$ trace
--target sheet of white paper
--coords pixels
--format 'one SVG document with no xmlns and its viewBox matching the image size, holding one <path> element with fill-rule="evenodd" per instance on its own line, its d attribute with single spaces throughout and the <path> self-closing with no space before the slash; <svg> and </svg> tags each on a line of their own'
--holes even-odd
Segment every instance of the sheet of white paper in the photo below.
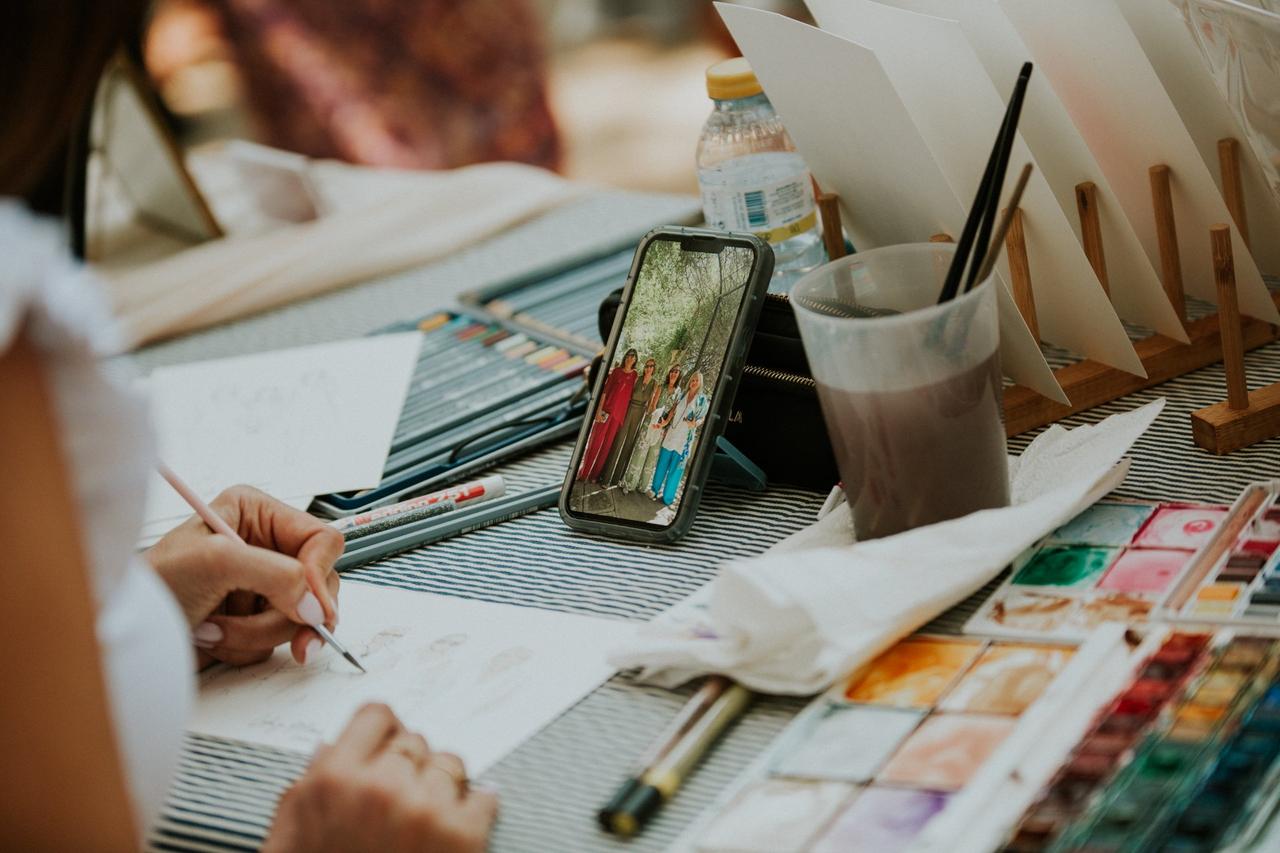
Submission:
<svg viewBox="0 0 1280 853">
<path fill-rule="evenodd" d="M 903 10 L 868 0 L 809 0 L 809 5 L 825 29 L 868 45 L 876 54 L 957 197 L 971 199 L 976 195 L 1005 106 L 956 22 Z M 1144 377 L 1146 372 L 1053 193 L 1038 166 L 1029 179 L 1021 204 L 1033 287 L 1042 338 L 1087 357 Z M 1037 165 L 1023 140 L 1016 138 L 1009 160 L 1011 176 L 1027 162 Z M 1006 179 L 1001 206 L 1005 205 L 1015 182 Z"/>
<path fill-rule="evenodd" d="M 1120 317 L 1186 343 L 1189 337 L 1165 293 L 1157 272 L 1158 256 L 1150 259 L 1106 177 L 1063 104 L 1044 75 L 1033 73 L 1029 82 L 1019 129 L 1078 238 L 1082 235 L 1076 208 L 1075 186 L 1088 180 L 1095 184 L 1112 305 Z M 998 92 L 1011 92 L 1023 63 L 1032 57 L 1003 10 L 992 0 L 879 0 L 887 5 L 957 21 Z M 837 14 L 831 23 L 840 22 Z"/>
<path fill-rule="evenodd" d="M 634 634 L 634 623 L 352 583 L 345 583 L 340 594 L 341 622 L 336 636 L 369 671 L 362 675 L 328 647 L 305 666 L 296 665 L 283 648 L 263 664 L 239 669 L 219 667 L 202 675 L 191 731 L 308 752 L 337 736 L 358 707 L 372 700 L 389 704 L 408 728 L 424 733 L 434 748 L 461 755 L 471 776 L 479 775 L 578 701 L 616 671 L 605 662 L 606 649 Z"/>
<path fill-rule="evenodd" d="M 380 479 L 421 341 L 419 332 L 365 338 L 156 369 L 146 380 L 161 459 L 207 501 L 232 484 L 245 483 L 277 495 L 300 496 L 376 486 Z M 146 523 L 188 515 L 190 507 L 157 475 L 153 475 L 148 490 Z"/>
<path fill-rule="evenodd" d="M 1217 304 L 1209 237 L 1210 226 L 1232 221 L 1213 178 L 1115 0 L 1075 0 L 1069 4 L 1037 0 L 999 0 L 1032 54 L 1037 70 L 1051 81 L 1107 176 L 1151 258 L 1159 256 L 1148 171 L 1153 164 L 1167 164 L 1172 172 L 1172 190 L 1184 286 L 1189 294 Z M 1240 311 L 1267 322 L 1280 323 L 1280 316 L 1265 287 L 1256 263 L 1233 226 L 1232 244 Z"/>
<path fill-rule="evenodd" d="M 925 241 L 938 232 L 961 234 L 967 205 L 953 193 L 874 54 L 865 47 L 780 15 L 719 2 L 719 11 L 786 124 L 795 143 L 819 181 L 839 195 L 845 227 L 858 248 Z M 1000 285 L 1001 357 L 1003 371 L 1013 380 L 1061 403 L 1067 400 L 1007 291 Z"/>
<path fill-rule="evenodd" d="M 1193 139 L 1205 165 L 1221 190 L 1222 181 L 1217 149 L 1218 140 L 1230 137 L 1240 141 L 1240 162 L 1247 220 L 1251 237 L 1250 246 L 1260 270 L 1275 275 L 1280 274 L 1280 204 L 1267 185 L 1263 169 L 1203 61 L 1180 11 L 1168 0 L 1118 0 L 1118 4 Z"/>
</svg>

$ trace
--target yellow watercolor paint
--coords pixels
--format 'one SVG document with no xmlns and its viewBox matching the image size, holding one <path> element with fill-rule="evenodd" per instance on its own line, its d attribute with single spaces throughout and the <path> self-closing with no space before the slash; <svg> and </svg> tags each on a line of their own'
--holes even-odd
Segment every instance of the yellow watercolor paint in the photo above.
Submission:
<svg viewBox="0 0 1280 853">
<path fill-rule="evenodd" d="M 1213 583 L 1201 588 L 1197 594 L 1197 599 L 1201 601 L 1234 601 L 1240 595 L 1241 585 L 1233 583 Z"/>
<path fill-rule="evenodd" d="M 902 641 L 877 658 L 864 673 L 854 677 L 845 690 L 845 698 L 851 701 L 905 707 L 927 708 L 932 706 L 953 682 L 973 661 L 981 650 L 981 644 L 970 641 L 915 638 Z"/>
</svg>

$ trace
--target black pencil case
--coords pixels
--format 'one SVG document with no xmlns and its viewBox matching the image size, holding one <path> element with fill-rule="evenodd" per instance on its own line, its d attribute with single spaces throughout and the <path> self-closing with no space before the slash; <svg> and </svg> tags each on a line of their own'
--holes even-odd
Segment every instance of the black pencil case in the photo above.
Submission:
<svg viewBox="0 0 1280 853">
<path fill-rule="evenodd" d="M 840 479 L 813 380 L 790 301 L 784 294 L 768 293 L 749 350 L 732 412 L 724 437 L 765 472 L 771 482 L 826 492 Z M 607 340 L 620 304 L 622 289 L 615 290 L 602 301 L 597 319 L 602 340 Z"/>
</svg>

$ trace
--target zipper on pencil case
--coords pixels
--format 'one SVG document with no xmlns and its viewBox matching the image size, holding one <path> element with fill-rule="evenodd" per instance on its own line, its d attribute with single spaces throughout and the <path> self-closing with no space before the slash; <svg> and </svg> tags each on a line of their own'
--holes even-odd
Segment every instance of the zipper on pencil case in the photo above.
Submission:
<svg viewBox="0 0 1280 853">
<path fill-rule="evenodd" d="M 750 365 L 746 365 L 743 370 L 743 377 L 747 376 L 768 381 L 816 391 L 816 381 L 810 377 L 778 370 Z"/>
</svg>

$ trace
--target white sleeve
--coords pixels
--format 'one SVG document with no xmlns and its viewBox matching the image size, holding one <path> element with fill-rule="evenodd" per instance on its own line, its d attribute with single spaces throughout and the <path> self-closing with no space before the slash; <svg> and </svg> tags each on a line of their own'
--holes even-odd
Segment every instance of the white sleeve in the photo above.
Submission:
<svg viewBox="0 0 1280 853">
<path fill-rule="evenodd" d="M 91 573 L 91 585 L 98 608 L 97 630 L 110 709 L 139 831 L 145 833 L 161 807 L 178 755 L 184 726 L 194 695 L 193 661 L 187 627 L 175 601 L 154 572 L 134 555 L 133 547 L 142 520 L 147 478 L 154 452 L 144 403 L 129 390 L 124 379 L 104 371 L 101 358 L 114 347 L 113 323 L 92 277 L 65 252 L 58 230 L 32 217 L 16 203 L 0 200 L 0 257 L 6 259 L 0 273 L 0 354 L 7 350 L 20 330 L 28 328 L 49 373 L 61 445 L 78 508 L 78 523 Z"/>
</svg>

